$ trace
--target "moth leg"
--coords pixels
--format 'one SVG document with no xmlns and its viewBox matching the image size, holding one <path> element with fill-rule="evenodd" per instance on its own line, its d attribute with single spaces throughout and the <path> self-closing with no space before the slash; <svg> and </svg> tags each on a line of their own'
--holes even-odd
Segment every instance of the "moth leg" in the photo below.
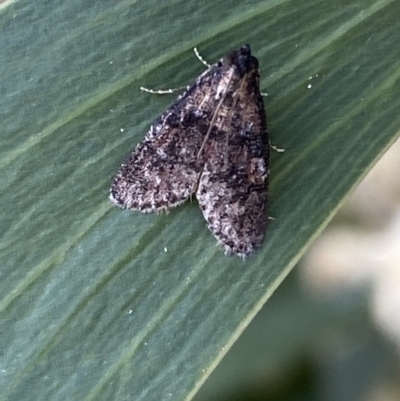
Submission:
<svg viewBox="0 0 400 401">
<path fill-rule="evenodd" d="M 274 145 L 269 142 L 269 147 L 278 153 L 282 153 L 286 151 L 285 150 L 284 148 L 280 148 Z M 268 94 L 264 92 L 260 92 L 261 96 L 266 97 L 268 96 Z"/>
<path fill-rule="evenodd" d="M 276 146 L 271 144 L 271 142 L 269 142 L 269 144 L 270 148 L 277 152 L 277 153 L 281 153 L 285 152 L 285 149 L 284 148 L 280 148 Z"/>
</svg>

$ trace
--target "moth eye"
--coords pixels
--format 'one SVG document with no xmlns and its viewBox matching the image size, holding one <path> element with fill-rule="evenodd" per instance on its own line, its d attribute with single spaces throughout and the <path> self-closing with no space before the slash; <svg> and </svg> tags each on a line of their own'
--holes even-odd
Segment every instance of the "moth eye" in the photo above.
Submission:
<svg viewBox="0 0 400 401">
<path fill-rule="evenodd" d="M 222 67 L 222 62 L 220 61 L 218 61 L 217 65 L 218 67 Z"/>
</svg>

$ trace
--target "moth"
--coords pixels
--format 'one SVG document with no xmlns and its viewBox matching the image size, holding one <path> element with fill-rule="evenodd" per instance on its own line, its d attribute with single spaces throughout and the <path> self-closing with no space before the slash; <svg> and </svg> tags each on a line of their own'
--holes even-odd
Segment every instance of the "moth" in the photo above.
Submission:
<svg viewBox="0 0 400 401">
<path fill-rule="evenodd" d="M 249 45 L 245 45 L 239 49 L 231 52 L 203 72 L 187 90 L 152 124 L 143 141 L 138 144 L 129 157 L 121 166 L 112 183 L 110 197 L 111 201 L 118 206 L 143 212 L 161 212 L 179 205 L 195 195 L 209 229 L 227 254 L 234 254 L 244 258 L 260 247 L 263 241 L 267 224 L 267 204 L 269 144 L 263 99 L 259 87 L 259 61 L 253 56 Z"/>
</svg>

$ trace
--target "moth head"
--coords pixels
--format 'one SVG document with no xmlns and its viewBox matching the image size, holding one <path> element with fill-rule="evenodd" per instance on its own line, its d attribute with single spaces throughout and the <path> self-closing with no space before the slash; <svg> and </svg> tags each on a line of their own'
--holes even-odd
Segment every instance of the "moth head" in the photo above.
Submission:
<svg viewBox="0 0 400 401">
<path fill-rule="evenodd" d="M 240 77 L 242 77 L 252 72 L 258 73 L 258 61 L 255 57 L 251 55 L 251 50 L 250 45 L 246 44 L 238 50 L 233 51 L 226 56 L 224 60 L 230 67 L 235 66 L 238 73 Z"/>
</svg>

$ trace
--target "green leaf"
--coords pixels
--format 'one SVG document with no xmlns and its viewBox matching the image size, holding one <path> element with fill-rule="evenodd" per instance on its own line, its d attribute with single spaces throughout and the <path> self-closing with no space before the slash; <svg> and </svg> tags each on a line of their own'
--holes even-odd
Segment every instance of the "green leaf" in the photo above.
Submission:
<svg viewBox="0 0 400 401">
<path fill-rule="evenodd" d="M 182 400 L 190 398 L 343 202 L 345 197 L 398 136 L 400 121 L 400 46 L 400 2 L 385 0 L 331 1 L 246 1 L 132 1 L 104 2 L 78 1 L 58 2 L 21 0 L 1 8 L 1 72 L 2 156 L 0 160 L 1 272 L 0 399 L 15 400 Z M 263 249 L 246 260 L 224 256 L 209 233 L 195 200 L 163 215 L 146 215 L 115 209 L 108 202 L 109 184 L 120 163 L 143 137 L 152 121 L 175 99 L 139 93 L 138 87 L 169 88 L 188 84 L 204 70 L 191 50 L 195 45 L 210 63 L 242 44 L 249 42 L 262 67 L 262 90 L 268 92 L 266 106 L 272 143 L 287 150 L 271 157 L 270 213 L 273 217 Z"/>
</svg>

